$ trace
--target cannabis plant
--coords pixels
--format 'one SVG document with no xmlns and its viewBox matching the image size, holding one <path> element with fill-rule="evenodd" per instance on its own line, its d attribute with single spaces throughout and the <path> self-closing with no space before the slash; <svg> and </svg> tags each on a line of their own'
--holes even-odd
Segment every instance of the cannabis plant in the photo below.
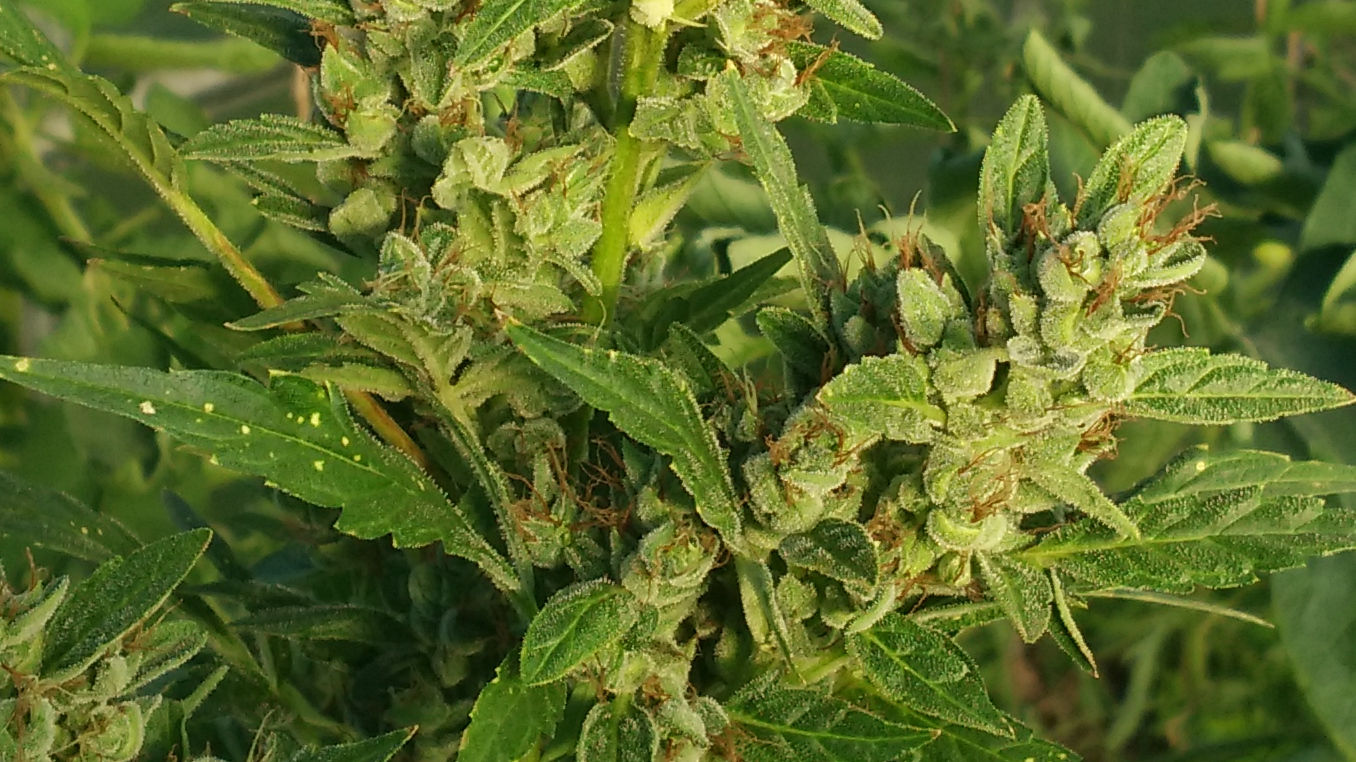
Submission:
<svg viewBox="0 0 1356 762">
<path fill-rule="evenodd" d="M 1116 454 L 1118 424 L 1130 418 L 1214 426 L 1334 409 L 1354 400 L 1344 388 L 1240 355 L 1150 345 L 1149 336 L 1208 257 L 1197 226 L 1210 216 L 1177 172 L 1189 130 L 1176 116 L 1150 119 L 1117 138 L 1072 198 L 1061 198 L 1050 172 L 1045 119 L 1036 97 L 1021 97 L 997 126 L 980 169 L 978 204 L 987 275 L 966 280 L 944 250 L 919 231 L 834 248 L 775 123 L 794 115 L 948 130 L 952 123 L 925 96 L 856 56 L 810 41 L 814 12 L 868 39 L 883 29 L 859 0 L 190 0 L 176 8 L 202 23 L 261 43 L 305 68 L 315 116 L 273 115 L 218 124 L 186 137 L 167 132 L 104 79 L 80 72 L 12 6 L 0 4 L 0 48 L 12 62 L 3 79 L 66 102 L 116 146 L 260 308 L 214 331 L 220 362 L 182 352 L 173 370 L 0 357 L 0 379 L 145 423 L 229 470 L 266 479 L 313 537 L 366 557 L 379 574 L 341 606 L 249 578 L 224 545 L 210 555 L 221 579 L 183 591 L 186 613 L 213 634 L 208 653 L 297 723 L 251 755 L 271 759 L 304 743 L 376 738 L 306 757 L 384 760 L 404 746 L 410 758 L 474 760 L 1063 760 L 1075 757 L 998 709 L 956 633 L 1003 619 L 1028 643 L 1049 635 L 1084 670 L 1098 670 L 1077 615 L 1096 594 L 1133 589 L 1169 603 L 1198 588 L 1229 588 L 1356 544 L 1352 515 L 1324 506 L 1323 496 L 1356 487 L 1352 469 L 1253 451 L 1189 450 L 1126 495 L 1107 496 L 1087 470 Z M 3 645 L 18 650 L 2 708 L 28 758 L 129 759 L 138 752 L 167 674 L 208 642 L 190 622 L 143 623 L 202 553 L 209 536 L 201 530 L 157 542 L 100 568 L 60 606 L 64 582 L 8 597 Z M 254 187 L 257 211 L 348 256 L 301 283 L 279 285 L 254 266 L 189 195 L 188 162 L 206 162 Z M 707 175 L 749 164 L 778 221 L 786 248 L 737 269 L 703 258 L 673 223 Z M 140 596 L 122 624 L 82 636 L 111 577 Z M 165 270 L 146 264 L 141 283 L 166 304 L 219 300 L 176 292 Z M 287 656 L 257 636 L 305 633 L 323 644 Z M 205 683 L 178 708 L 179 726 L 216 682 Z M 183 734 L 170 745 L 182 756 L 203 747 Z M 376 645 L 359 653 L 323 643 Z M 730 352 L 732 334 L 755 351 Z"/>
</svg>

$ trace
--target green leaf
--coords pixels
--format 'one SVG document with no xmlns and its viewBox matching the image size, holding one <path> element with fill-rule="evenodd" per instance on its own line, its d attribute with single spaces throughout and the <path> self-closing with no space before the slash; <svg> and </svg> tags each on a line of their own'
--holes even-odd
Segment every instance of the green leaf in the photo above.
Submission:
<svg viewBox="0 0 1356 762">
<path fill-rule="evenodd" d="M 315 67 L 321 63 L 321 48 L 317 37 L 313 35 L 310 24 L 305 17 L 289 9 L 270 5 L 240 4 L 235 0 L 189 0 L 171 5 L 171 10 L 183 14 L 207 27 L 250 40 L 303 67 Z"/>
<path fill-rule="evenodd" d="M 1124 403 L 1124 412 L 1132 416 L 1183 423 L 1210 425 L 1250 421 L 1268 421 L 1281 417 L 1337 408 L 1351 404 L 1356 398 L 1342 387 L 1291 370 L 1270 368 L 1265 362 L 1239 355 L 1213 355 L 1204 348 L 1174 348 L 1154 352 L 1142 358 L 1138 373 L 1140 378 L 1135 390 Z"/>
<path fill-rule="evenodd" d="M 779 607 L 776 596 L 776 586 L 767 563 L 744 556 L 736 556 L 735 561 L 741 604 L 753 640 L 760 645 L 775 639 L 776 643 L 784 657 L 789 659 L 793 653 L 790 644 L 791 640 L 786 620 Z"/>
<path fill-rule="evenodd" d="M 458 762 L 515 762 L 529 754 L 542 736 L 550 737 L 563 714 L 567 690 L 563 682 L 535 686 L 524 683 L 511 656 L 497 671 L 495 679 L 482 689 L 471 712 L 469 725 L 462 735 L 457 758 Z"/>
<path fill-rule="evenodd" d="M 1135 127 L 1134 131 L 1120 139 L 1105 152 L 1084 185 L 1078 203 L 1077 225 L 1082 229 L 1095 230 L 1103 215 L 1115 204 L 1142 201 L 1161 192 L 1174 177 L 1187 142 L 1188 130 L 1186 123 L 1178 117 L 1168 116 L 1149 120 Z"/>
<path fill-rule="evenodd" d="M 904 125 L 950 132 L 956 131 L 954 123 L 929 99 L 907 83 L 861 59 L 838 50 L 804 42 L 792 41 L 787 45 L 787 51 L 796 67 L 803 72 L 813 67 L 813 75 L 806 80 L 811 89 L 811 98 L 798 113 L 809 118 L 832 123 L 840 119 L 859 122 Z"/>
<path fill-rule="evenodd" d="M 1082 758 L 1064 747 L 1037 737 L 1032 730 L 1024 726 L 1018 726 L 1016 738 L 999 738 L 962 727 L 949 725 L 941 728 L 937 739 L 923 749 L 919 758 L 920 762 L 1078 762 Z"/>
<path fill-rule="evenodd" d="M 1018 556 L 1030 564 L 1059 570 L 1077 580 L 1082 589 L 1130 588 L 1189 593 L 1197 585 L 1214 588 L 1232 587 L 1253 582 L 1259 573 L 1300 566 L 1310 557 L 1356 547 L 1356 515 L 1344 510 L 1324 509 L 1323 501 L 1314 496 L 1353 489 L 1352 468 L 1293 462 L 1279 455 L 1250 452 L 1214 455 L 1202 446 L 1184 454 L 1120 506 L 1142 531 L 1140 539 L 1118 536 L 1100 524 L 1085 520 L 1058 528 Z M 1333 482 L 1323 481 L 1325 476 L 1337 476 Z"/>
<path fill-rule="evenodd" d="M 115 519 L 97 512 L 66 494 L 22 480 L 11 474 L 0 470 L 0 532 L 5 538 L 27 546 L 48 550 L 86 561 L 101 562 L 114 555 L 116 551 L 130 546 L 132 541 L 126 530 Z"/>
<path fill-rule="evenodd" d="M 884 30 L 880 22 L 872 12 L 858 0 L 806 0 L 807 5 L 847 29 L 870 40 L 878 40 L 883 36 Z"/>
<path fill-rule="evenodd" d="M 705 283 L 683 284 L 656 293 L 645 307 L 646 322 L 642 329 L 652 345 L 666 339 L 670 326 L 676 322 L 684 325 L 697 335 L 709 333 L 752 306 L 751 301 L 763 294 L 768 282 L 792 259 L 788 249 L 781 249 L 729 274 Z"/>
<path fill-rule="evenodd" d="M 352 25 L 356 20 L 351 7 L 342 0 L 216 0 L 222 4 L 259 5 L 289 11 L 303 16 L 338 25 Z"/>
<path fill-rule="evenodd" d="M 928 367 L 921 356 L 899 353 L 883 357 L 867 357 L 857 364 L 849 366 L 820 390 L 817 400 L 834 416 L 842 420 L 857 433 L 876 433 L 888 439 L 918 443 L 931 442 L 937 426 L 945 423 L 946 417 L 944 411 L 929 401 Z"/>
<path fill-rule="evenodd" d="M 1070 597 L 1066 592 L 1060 575 L 1057 571 L 1049 570 L 1049 578 L 1056 616 L 1051 620 L 1050 631 L 1053 640 L 1078 666 L 1095 678 L 1099 676 L 1099 671 L 1094 654 L 1085 639 L 1073 615 Z"/>
<path fill-rule="evenodd" d="M 468 68 L 482 62 L 500 48 L 523 32 L 577 7 L 584 0 L 485 0 L 474 13 L 473 17 L 462 33 L 461 42 L 453 58 L 453 65 L 462 68 Z"/>
<path fill-rule="evenodd" d="M 741 758 L 753 762 L 783 762 L 790 759 L 805 762 L 891 762 L 928 743 L 934 736 L 928 731 L 887 721 L 848 702 L 816 690 L 786 687 L 778 682 L 775 674 L 769 674 L 745 687 L 728 702 L 726 709 L 740 729 L 738 748 Z"/>
<path fill-rule="evenodd" d="M 789 564 L 814 570 L 862 591 L 870 591 L 876 586 L 878 575 L 878 561 L 874 542 L 860 523 L 830 518 L 819 522 L 809 531 L 788 536 L 780 543 L 779 552 Z"/>
<path fill-rule="evenodd" d="M 1139 529 L 1129 517 L 1108 498 L 1091 478 L 1067 466 L 1049 463 L 1037 463 L 1029 470 L 1028 477 L 1035 484 L 1055 497 L 1120 534 L 1135 537 L 1139 537 Z"/>
<path fill-rule="evenodd" d="M 636 602 L 624 588 L 602 579 L 570 586 L 553 595 L 528 626 L 521 650 L 522 679 L 529 685 L 540 685 L 557 681 L 596 653 L 619 640 L 638 619 L 639 611 Z"/>
<path fill-rule="evenodd" d="M 632 438 L 672 458 L 672 468 L 695 499 L 698 514 L 705 522 L 719 531 L 727 543 L 737 547 L 741 541 L 740 515 L 726 459 L 711 426 L 705 420 L 684 378 L 659 361 L 612 351 L 601 351 L 579 347 L 520 325 L 510 325 L 507 334 L 532 361 L 581 397 L 590 406 L 608 412 L 613 423 Z"/>
<path fill-rule="evenodd" d="M 290 162 L 319 161 L 351 157 L 357 154 L 357 150 L 348 144 L 344 135 L 327 127 L 280 114 L 266 114 L 256 118 L 236 120 L 211 126 L 188 139 L 179 149 L 186 158 L 228 162 L 273 160 Z"/>
<path fill-rule="evenodd" d="M 63 55 L 37 27 L 32 24 L 15 3 L 6 2 L 0 5 L 0 54 L 23 66 L 42 68 L 57 67 L 68 68 L 69 64 Z"/>
<path fill-rule="evenodd" d="M 981 229 L 988 231 L 995 226 L 1006 239 L 1011 239 L 1021 230 L 1025 205 L 1038 202 L 1045 196 L 1049 178 L 1049 160 L 1047 150 L 1047 128 L 1038 100 L 1033 96 L 1024 96 L 1013 105 L 997 126 L 982 161 L 978 201 Z"/>
<path fill-rule="evenodd" d="M 1161 114 L 1177 111 L 1184 99 L 1194 97 L 1191 91 L 1198 82 L 1196 75 L 1181 57 L 1171 51 L 1158 51 L 1148 57 L 1133 77 L 1121 106 L 1121 112 L 1128 120 L 1137 121 Z"/>
<path fill-rule="evenodd" d="M 103 563 L 87 578 L 73 589 L 53 615 L 46 628 L 42 654 L 42 673 L 44 678 L 59 681 L 70 678 L 87 668 L 108 645 L 120 638 L 157 609 L 189 572 L 205 550 L 211 537 L 210 530 L 201 529 L 168 537 L 145 546 L 125 556 L 117 557 Z"/>
<path fill-rule="evenodd" d="M 1350 213 L 1352 197 L 1356 197 L 1356 146 L 1350 146 L 1337 155 L 1318 195 L 1309 209 L 1300 236 L 1299 247 L 1301 251 L 1309 251 L 1330 246 L 1351 247 L 1356 245 L 1356 216 Z"/>
<path fill-rule="evenodd" d="M 848 652 L 872 684 L 887 698 L 925 715 L 1006 737 L 1014 735 L 1010 724 L 992 703 L 974 661 L 949 638 L 892 612 L 871 629 L 848 637 L 847 644 Z"/>
<path fill-rule="evenodd" d="M 800 314 L 782 307 L 767 307 L 757 312 L 756 321 L 760 332 L 775 346 L 790 368 L 812 380 L 818 385 L 832 351 L 828 341 L 812 322 Z"/>
<path fill-rule="evenodd" d="M 295 606 L 279 606 L 255 610 L 247 616 L 232 622 L 233 628 L 287 638 L 292 641 L 341 641 L 379 645 L 409 642 L 414 636 L 402 623 L 383 611 L 354 605 L 325 605 L 309 603 Z"/>
<path fill-rule="evenodd" d="M 589 712 L 584 721 L 577 747 L 575 759 L 579 762 L 651 762 L 658 757 L 660 733 L 648 711 L 628 701 L 623 702 L 615 701 L 611 704 L 596 704 Z"/>
<path fill-rule="evenodd" d="M 705 173 L 707 165 L 688 165 L 678 169 L 677 176 L 643 194 L 636 202 L 629 218 L 629 240 L 632 246 L 651 246 L 685 205 Z"/>
<path fill-rule="evenodd" d="M 828 297 L 831 288 L 842 280 L 842 271 L 824 228 L 819 222 L 813 200 L 807 188 L 800 184 L 792 155 L 784 139 L 753 104 L 746 85 L 736 72 L 727 70 L 719 75 L 731 95 L 736 123 L 742 139 L 742 147 L 752 161 L 757 177 L 768 195 L 780 228 L 800 266 L 802 286 L 821 325 L 828 326 Z"/>
<path fill-rule="evenodd" d="M 1025 69 L 1034 87 L 1057 110 L 1086 133 L 1098 148 L 1104 148 L 1131 130 L 1131 125 L 1118 111 L 1103 100 L 1097 91 L 1064 62 L 1058 53 L 1037 30 L 1032 29 L 1027 36 L 1023 49 L 1023 61 Z"/>
<path fill-rule="evenodd" d="M 319 748 L 308 747 L 298 751 L 289 758 L 287 762 L 388 762 L 413 736 L 417 728 L 412 727 L 395 731 L 369 739 L 351 743 Z"/>
<path fill-rule="evenodd" d="M 1353 251 L 1330 283 L 1323 299 L 1320 311 L 1315 322 L 1316 329 L 1356 335 L 1356 251 Z"/>
<path fill-rule="evenodd" d="M 982 582 L 989 597 L 997 602 L 1025 642 L 1034 643 L 1044 634 L 1050 623 L 1053 594 L 1049 580 L 1041 570 L 1022 561 L 999 554 L 980 553 L 976 556 Z"/>
<path fill-rule="evenodd" d="M 360 538 L 374 538 L 390 532 L 398 546 L 416 546 L 442 540 L 448 553 L 473 561 L 504 591 L 516 590 L 518 584 L 504 559 L 478 534 L 466 516 L 449 503 L 436 484 L 408 460 L 393 453 L 353 423 L 341 394 L 296 376 L 277 376 L 267 388 L 245 377 L 214 371 L 161 372 L 149 369 L 0 356 L 0 377 L 47 394 L 128 417 L 169 433 L 189 445 L 210 452 L 222 466 L 261 476 L 281 489 L 316 505 L 344 509 L 336 528 Z"/>
<path fill-rule="evenodd" d="M 1299 684 L 1312 710 L 1326 728 L 1330 739 L 1349 758 L 1356 758 L 1356 703 L 1350 700 L 1352 685 L 1356 685 L 1356 665 L 1350 657 L 1356 650 L 1356 554 L 1345 554 L 1332 558 L 1315 560 L 1305 568 L 1278 575 L 1271 581 L 1272 601 L 1281 637 Z"/>
<path fill-rule="evenodd" d="M 124 152 L 128 159 L 163 193 L 169 193 L 177 184 L 182 168 L 180 159 L 160 127 L 145 114 L 136 110 L 128 99 L 109 82 L 101 78 L 63 69 L 30 69 L 5 72 L 2 80 L 40 91 L 61 100 L 89 119 Z"/>
<path fill-rule="evenodd" d="M 288 300 L 282 304 L 228 324 L 230 328 L 242 331 L 256 331 L 304 321 L 350 313 L 372 311 L 373 307 L 360 293 L 346 286 L 337 288 L 321 287 L 313 288 L 310 293 Z"/>
</svg>

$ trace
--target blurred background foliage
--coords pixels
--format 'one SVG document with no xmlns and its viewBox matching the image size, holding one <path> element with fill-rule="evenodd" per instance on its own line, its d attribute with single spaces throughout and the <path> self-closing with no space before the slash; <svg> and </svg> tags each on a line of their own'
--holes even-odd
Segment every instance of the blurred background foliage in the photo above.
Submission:
<svg viewBox="0 0 1356 762">
<path fill-rule="evenodd" d="M 921 226 L 970 277 L 983 269 L 974 197 L 982 150 L 994 123 L 1016 95 L 1034 90 L 1050 105 L 1054 173 L 1070 196 L 1098 153 L 1126 124 L 1158 113 L 1178 113 L 1193 127 L 1187 171 L 1202 182 L 1196 204 L 1214 211 L 1200 231 L 1214 239 L 1211 264 L 1174 303 L 1182 322 L 1166 322 L 1156 343 L 1189 343 L 1240 352 L 1356 387 L 1356 1 L 1323 0 L 870 0 L 887 31 L 879 43 L 843 38 L 841 45 L 906 80 L 937 101 L 959 126 L 951 136 L 846 123 L 832 126 L 793 120 L 785 126 L 805 178 L 848 257 L 859 230 L 884 241 Z M 1026 647 L 1000 622 L 965 636 L 1006 710 L 1094 760 L 1356 760 L 1356 556 L 1324 559 L 1245 590 L 1194 599 L 1203 610 L 1161 607 L 1137 600 L 1099 600 L 1084 621 L 1103 671 L 1098 680 L 1079 671 L 1048 642 Z M 253 311 L 245 295 L 225 286 L 208 254 L 89 128 L 41 98 L 0 86 L 0 352 L 161 367 L 229 367 L 237 345 L 222 323 Z M 215 563 L 249 568 L 250 594 L 191 587 L 183 605 L 234 619 L 303 592 L 306 600 L 433 612 L 436 597 L 401 558 L 331 531 L 332 517 L 213 466 L 135 423 L 37 398 L 0 386 L 0 469 L 20 481 L 65 491 L 144 539 L 206 523 L 224 538 Z M 215 35 L 168 9 L 166 0 L 0 0 L 27 5 L 82 66 L 111 78 L 174 134 L 188 136 L 212 122 L 266 111 L 308 114 L 306 75 L 250 42 Z M 294 738 L 336 732 L 304 714 L 309 704 L 335 717 L 380 705 L 389 724 L 456 722 L 470 707 L 440 706 L 403 674 L 407 652 L 354 637 L 277 637 L 261 625 L 254 642 L 234 644 L 217 632 L 217 649 L 249 647 L 308 696 L 291 704 Z M 1108 490 L 1125 490 L 1191 443 L 1279 449 L 1300 456 L 1356 463 L 1356 412 L 1348 410 L 1263 426 L 1246 425 L 1206 432 L 1160 423 L 1126 425 L 1118 459 L 1098 467 Z M 679 222 L 682 237 L 663 275 L 737 267 L 778 247 L 773 216 L 750 178 L 731 170 L 710 174 Z M 206 166 L 194 166 L 189 187 L 226 233 L 278 284 L 296 283 L 319 269 L 344 272 L 355 264 L 312 238 L 258 216 L 243 183 Z M 283 722 L 262 700 L 257 717 L 233 717 L 202 710 L 197 731 L 223 757 L 246 760 L 255 729 Z M 25 523 L 43 520 L 0 503 L 0 558 L 23 558 Z M 80 573 L 97 557 L 74 558 L 50 526 L 51 543 L 33 548 L 42 563 Z M 720 351 L 748 359 L 768 350 L 735 325 Z M 256 688 L 241 678 L 227 683 L 209 702 Z M 470 654 L 438 654 L 441 669 L 464 670 Z M 375 665 L 345 683 L 333 671 L 366 660 Z M 423 648 L 449 623 L 424 621 Z M 1214 614 L 1211 606 L 1229 606 L 1258 619 Z M 337 696 L 341 685 L 362 685 L 366 696 Z"/>
</svg>

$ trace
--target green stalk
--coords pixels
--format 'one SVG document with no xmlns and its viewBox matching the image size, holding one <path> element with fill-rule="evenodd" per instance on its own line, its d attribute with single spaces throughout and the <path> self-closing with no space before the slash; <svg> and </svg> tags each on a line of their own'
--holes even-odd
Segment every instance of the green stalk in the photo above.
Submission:
<svg viewBox="0 0 1356 762">
<path fill-rule="evenodd" d="M 0 111 L 11 128 L 9 138 L 13 144 L 12 158 L 20 176 L 31 192 L 46 209 L 53 223 L 63 236 L 80 243 L 89 243 L 93 240 L 90 232 L 76 212 L 69 197 L 59 190 L 62 185 L 57 177 L 36 159 L 37 154 L 32 141 L 32 131 L 24 114 L 7 89 L 0 89 Z"/>
<path fill-rule="evenodd" d="M 639 97 L 653 90 L 664 55 L 668 34 L 664 26 L 654 30 L 629 20 L 626 24 L 625 74 L 613 115 L 613 129 L 616 147 L 601 209 L 602 235 L 594 247 L 592 269 L 602 285 L 601 295 L 586 301 L 583 318 L 590 323 L 607 323 L 614 317 L 629 248 L 629 231 L 630 215 L 637 197 L 639 175 L 645 144 L 629 132 Z"/>
</svg>

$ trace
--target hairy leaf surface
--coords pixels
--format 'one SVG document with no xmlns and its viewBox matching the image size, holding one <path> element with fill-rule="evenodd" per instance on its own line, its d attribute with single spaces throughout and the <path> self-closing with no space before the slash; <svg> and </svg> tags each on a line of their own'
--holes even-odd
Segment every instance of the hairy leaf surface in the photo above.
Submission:
<svg viewBox="0 0 1356 762">
<path fill-rule="evenodd" d="M 278 4 L 241 4 L 235 0 L 190 0 L 174 4 L 170 9 L 183 14 L 207 27 L 252 41 L 301 66 L 314 67 L 321 63 L 321 49 L 307 19 L 299 13 Z"/>
<path fill-rule="evenodd" d="M 926 730 L 890 722 L 848 702 L 813 689 L 794 688 L 782 685 L 771 674 L 745 687 L 729 701 L 726 708 L 732 719 L 747 735 L 742 737 L 738 747 L 742 758 L 751 762 L 782 762 L 787 759 L 808 762 L 890 762 L 929 742 L 934 735 Z"/>
<path fill-rule="evenodd" d="M 463 33 L 462 40 L 453 57 L 453 65 L 460 67 L 469 67 L 484 61 L 500 47 L 525 31 L 581 4 L 582 0 L 487 0 L 479 6 Z"/>
<path fill-rule="evenodd" d="M 847 29 L 868 39 L 875 40 L 882 38 L 884 30 L 879 20 L 860 0 L 807 0 L 807 5 Z"/>
<path fill-rule="evenodd" d="M 1254 581 L 1258 573 L 1300 566 L 1308 557 L 1356 547 L 1356 518 L 1348 511 L 1325 508 L 1318 495 L 1352 490 L 1350 467 L 1325 467 L 1320 464 L 1293 463 L 1282 457 L 1264 453 L 1213 454 L 1199 447 L 1171 464 L 1164 473 L 1138 490 L 1122 507 L 1141 529 L 1141 538 L 1119 537 L 1101 524 L 1085 520 L 1056 529 L 1020 556 L 1031 564 L 1056 568 L 1078 580 L 1083 589 L 1132 588 L 1186 593 L 1198 585 L 1215 588 L 1236 586 Z M 1294 476 L 1339 476 L 1342 480 L 1331 482 Z"/>
<path fill-rule="evenodd" d="M 327 127 L 280 114 L 267 114 L 251 119 L 242 119 L 214 125 L 196 134 L 179 147 L 185 158 L 220 161 L 273 160 L 293 162 L 304 161 L 319 161 L 349 157 L 357 154 L 357 150 L 348 145 L 343 135 Z"/>
<path fill-rule="evenodd" d="M 848 650 L 858 667 L 885 697 L 922 714 L 1003 736 L 1013 735 L 1008 722 L 992 703 L 974 661 L 948 637 L 897 614 L 889 614 L 870 630 L 850 636 L 847 641 Z"/>
<path fill-rule="evenodd" d="M 979 194 L 979 215 L 981 228 L 987 232 L 993 225 L 1007 237 L 1013 236 L 1020 230 L 1024 215 L 1023 208 L 1026 204 L 1038 202 L 1044 197 L 1049 179 L 1049 160 L 1047 150 L 1047 127 L 1038 100 L 1033 96 L 1024 96 L 1013 105 L 997 126 L 982 161 Z"/>
<path fill-rule="evenodd" d="M 820 223 L 809 190 L 800 183 L 792 155 L 783 137 L 759 112 L 752 101 L 746 85 L 736 73 L 728 71 L 720 74 L 732 97 L 736 123 L 740 131 L 743 148 L 752 161 L 757 177 L 767 193 L 781 230 L 800 266 L 802 285 L 821 321 L 827 321 L 827 301 L 830 286 L 841 280 L 841 268 L 824 228 Z"/>
<path fill-rule="evenodd" d="M 850 366 L 821 389 L 818 396 L 819 401 L 832 415 L 841 419 L 857 434 L 877 433 L 889 439 L 918 443 L 930 442 L 938 426 L 946 421 L 945 411 L 929 401 L 929 369 L 921 356 L 900 353 L 882 357 L 866 357 L 858 364 Z"/>
<path fill-rule="evenodd" d="M 355 425 L 339 392 L 296 376 L 275 376 L 269 388 L 232 373 L 209 371 L 162 372 L 151 369 L 0 356 L 0 377 L 50 395 L 135 419 L 212 454 L 222 466 L 263 477 L 281 489 L 317 505 L 344 509 L 336 528 L 355 536 L 371 539 L 390 532 L 399 546 L 416 546 L 442 540 L 448 552 L 475 562 L 502 590 L 516 589 L 517 583 L 502 556 L 477 533 L 471 523 L 413 463 L 381 446 L 370 434 Z"/>
<path fill-rule="evenodd" d="M 1134 391 L 1125 403 L 1125 412 L 1130 415 L 1175 422 L 1210 425 L 1252 421 L 1268 421 L 1284 416 L 1327 410 L 1351 404 L 1356 398 L 1346 389 L 1292 370 L 1272 368 L 1262 361 L 1234 354 L 1214 355 L 1204 348 L 1172 348 L 1151 353 L 1141 360 L 1140 379 Z"/>
<path fill-rule="evenodd" d="M 189 572 L 205 550 L 211 536 L 210 530 L 201 529 L 168 537 L 145 546 L 125 556 L 117 557 L 103 563 L 88 577 L 74 588 L 57 609 L 46 627 L 42 651 L 43 677 L 58 680 L 71 677 L 87 668 L 109 644 L 120 638 L 157 609 Z"/>
<path fill-rule="evenodd" d="M 781 542 L 779 552 L 789 564 L 814 570 L 864 591 L 869 591 L 875 587 L 878 575 L 878 564 L 875 545 L 861 523 L 830 518 L 820 522 L 807 532 L 790 535 Z"/>
<path fill-rule="evenodd" d="M 1049 580 L 1039 569 L 1019 560 L 996 554 L 977 554 L 980 578 L 989 597 L 997 601 L 1024 641 L 1033 644 L 1044 634 L 1050 623 L 1053 595 Z"/>
<path fill-rule="evenodd" d="M 480 692 L 471 711 L 471 722 L 462 735 L 457 758 L 461 762 L 515 762 L 529 753 L 542 735 L 550 736 L 560 719 L 565 705 L 566 687 L 561 682 L 535 686 L 524 683 L 515 665 L 507 662 L 499 667 L 495 678 Z"/>
<path fill-rule="evenodd" d="M 1142 201 L 1163 190 L 1176 174 L 1188 137 L 1188 126 L 1177 116 L 1165 116 L 1146 121 L 1111 146 L 1099 161 L 1083 187 L 1078 206 L 1077 224 L 1081 229 L 1093 230 L 1107 210 L 1117 203 Z"/>
<path fill-rule="evenodd" d="M 892 75 L 855 56 L 811 43 L 793 41 L 788 44 L 788 53 L 798 69 L 804 71 L 814 66 L 813 75 L 808 81 L 811 91 L 810 100 L 798 113 L 809 118 L 832 123 L 842 119 L 859 122 L 903 125 L 950 132 L 955 130 L 954 124 L 939 107 L 916 89 Z"/>
<path fill-rule="evenodd" d="M 649 762 L 657 757 L 659 749 L 660 735 L 653 718 L 645 709 L 628 702 L 625 706 L 601 703 L 592 707 L 585 719 L 577 747 L 576 762 Z"/>
<path fill-rule="evenodd" d="M 508 328 L 509 336 L 531 360 L 581 397 L 588 405 L 608 412 L 615 425 L 634 439 L 672 458 L 673 469 L 695 499 L 697 510 L 702 519 L 720 532 L 727 542 L 739 545 L 741 528 L 733 485 L 724 454 L 711 427 L 703 419 L 692 393 L 683 377 L 656 360 L 615 352 L 582 348 L 517 324 Z"/>
<path fill-rule="evenodd" d="M 530 685 L 539 685 L 556 681 L 597 652 L 620 639 L 639 617 L 637 604 L 628 591 L 618 585 L 602 580 L 594 580 L 567 588 L 552 596 L 530 624 L 524 637 L 521 653 L 521 677 Z"/>
</svg>

